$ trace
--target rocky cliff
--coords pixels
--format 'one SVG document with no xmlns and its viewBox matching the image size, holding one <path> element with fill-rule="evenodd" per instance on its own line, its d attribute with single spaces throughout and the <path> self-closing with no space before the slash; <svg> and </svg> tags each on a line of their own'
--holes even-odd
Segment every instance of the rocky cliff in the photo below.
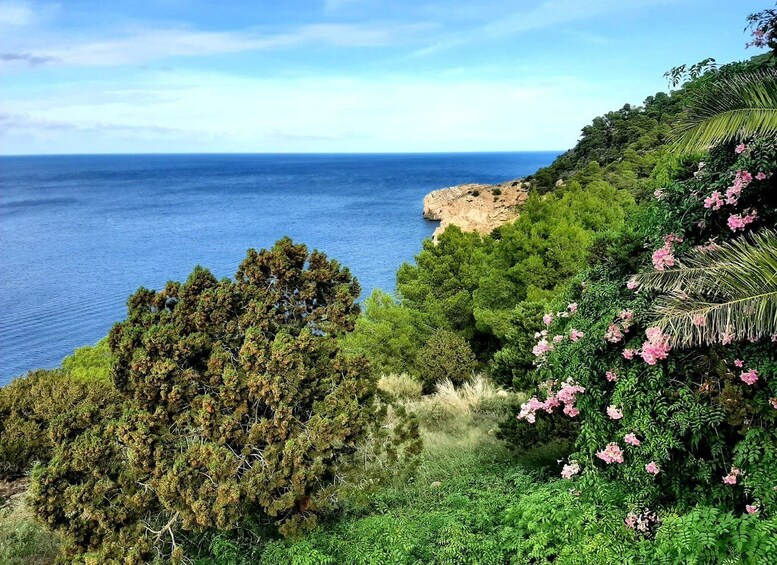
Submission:
<svg viewBox="0 0 777 565">
<path fill-rule="evenodd" d="M 520 180 L 516 180 L 494 185 L 465 184 L 433 191 L 424 198 L 423 218 L 440 221 L 440 225 L 433 234 L 434 241 L 450 224 L 458 225 L 463 231 L 473 231 L 483 234 L 488 234 L 495 228 L 519 217 L 518 207 L 526 200 L 528 184 Z"/>
</svg>

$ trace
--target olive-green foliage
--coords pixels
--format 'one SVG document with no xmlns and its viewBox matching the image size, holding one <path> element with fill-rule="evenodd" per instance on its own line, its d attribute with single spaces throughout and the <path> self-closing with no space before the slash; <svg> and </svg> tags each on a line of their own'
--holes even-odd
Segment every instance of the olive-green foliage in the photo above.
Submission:
<svg viewBox="0 0 777 565">
<path fill-rule="evenodd" d="M 76 349 L 74 353 L 64 359 L 62 363 L 62 370 L 71 377 L 76 379 L 88 381 L 98 380 L 106 382 L 110 380 L 112 360 L 111 354 L 107 339 L 103 339 L 93 346 L 86 346 Z"/>
<path fill-rule="evenodd" d="M 362 355 L 368 358 L 373 369 L 378 373 L 401 373 L 406 372 L 415 373 L 415 359 L 418 351 L 432 332 L 432 328 L 425 320 L 425 316 L 420 311 L 399 304 L 388 294 L 377 289 L 363 302 L 363 313 L 357 320 L 355 330 L 343 337 L 342 344 L 345 351 Z"/>
<path fill-rule="evenodd" d="M 105 404 L 110 397 L 110 384 L 102 382 L 90 383 L 73 378 L 59 370 L 51 371 L 38 370 L 16 379 L 0 390 L 0 478 L 11 479 L 26 473 L 35 461 L 46 462 L 51 456 L 53 445 L 49 428 L 56 422 L 65 419 L 70 411 L 82 404 Z"/>
<path fill-rule="evenodd" d="M 459 334 L 446 330 L 437 330 L 418 353 L 416 361 L 416 365 L 425 393 L 433 392 L 436 385 L 448 379 L 455 385 L 460 385 L 471 379 L 476 365 L 474 355 L 469 345 Z"/>
<path fill-rule="evenodd" d="M 141 288 L 129 299 L 127 319 L 110 330 L 109 342 L 114 359 L 113 380 L 117 390 L 115 413 L 99 420 L 87 414 L 57 428 L 55 457 L 34 478 L 32 503 L 38 514 L 67 535 L 68 550 L 74 557 L 91 551 L 103 561 L 139 562 L 150 557 L 152 545 L 169 553 L 175 561 L 182 558 L 176 532 L 231 529 L 247 518 L 274 525 L 287 534 L 311 528 L 319 514 L 330 508 L 336 499 L 338 475 L 372 428 L 381 428 L 385 408 L 377 402 L 375 382 L 363 357 L 344 355 L 337 340 L 355 326 L 360 288 L 347 269 L 317 252 L 283 238 L 269 251 L 249 251 L 233 280 L 217 280 L 205 269 L 197 267 L 185 283 L 170 282 L 161 293 Z M 403 446 L 389 441 L 384 448 L 389 460 L 401 457 Z"/>
</svg>

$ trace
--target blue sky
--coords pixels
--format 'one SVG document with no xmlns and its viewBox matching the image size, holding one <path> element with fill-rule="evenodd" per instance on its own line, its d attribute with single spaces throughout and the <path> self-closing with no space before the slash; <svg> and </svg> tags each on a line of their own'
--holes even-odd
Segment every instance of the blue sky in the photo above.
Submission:
<svg viewBox="0 0 777 565">
<path fill-rule="evenodd" d="M 770 6 L 767 0 L 518 0 L 510 1 L 380 0 L 198 0 L 116 1 L 70 0 L 59 2 L 0 0 L 0 154 L 183 152 L 363 152 L 562 150 L 574 144 L 581 128 L 595 116 L 667 88 L 662 73 L 673 66 L 714 56 L 720 63 L 747 58 L 756 53 L 745 49 L 745 15 Z"/>
</svg>

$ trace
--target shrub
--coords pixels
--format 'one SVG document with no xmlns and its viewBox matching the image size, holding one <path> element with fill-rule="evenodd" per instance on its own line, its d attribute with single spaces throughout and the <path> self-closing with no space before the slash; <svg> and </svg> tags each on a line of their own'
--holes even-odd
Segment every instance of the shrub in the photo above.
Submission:
<svg viewBox="0 0 777 565">
<path fill-rule="evenodd" d="M 493 188 L 492 191 L 492 195 L 494 196 L 498 196 L 502 194 L 502 192 L 500 188 Z"/>
<path fill-rule="evenodd" d="M 13 479 L 26 473 L 35 461 L 46 462 L 50 458 L 54 447 L 50 437 L 50 427 L 54 421 L 64 419 L 76 406 L 95 403 L 100 406 L 108 402 L 111 397 L 110 383 L 90 383 L 72 378 L 60 371 L 50 371 L 38 370 L 16 379 L 0 390 L 0 478 Z"/>
<path fill-rule="evenodd" d="M 57 429 L 55 458 L 34 476 L 32 503 L 37 513 L 67 535 L 67 551 L 74 556 L 92 551 L 102 561 L 136 563 L 148 559 L 154 546 L 177 562 L 184 558 L 175 534 L 180 531 L 233 529 L 244 518 L 276 526 L 285 534 L 306 530 L 336 501 L 339 478 L 350 457 L 373 429 L 381 429 L 386 408 L 377 402 L 375 382 L 363 357 L 344 355 L 337 340 L 355 325 L 359 287 L 347 269 L 318 252 L 282 239 L 269 251 L 249 251 L 233 280 L 217 280 L 206 270 L 198 266 L 185 283 L 170 282 L 161 293 L 141 288 L 129 299 L 127 318 L 112 329 L 108 339 L 114 359 L 113 378 L 117 391 L 116 413 L 103 423 L 85 416 Z M 393 461 L 403 454 L 403 442 L 384 441 L 385 456 Z"/>
<path fill-rule="evenodd" d="M 73 354 L 65 358 L 62 363 L 62 369 L 72 378 L 89 381 L 98 380 L 107 382 L 110 380 L 112 360 L 107 338 L 101 340 L 96 344 L 92 346 L 86 346 L 76 349 Z"/>
<path fill-rule="evenodd" d="M 425 346 L 418 353 L 416 364 L 425 393 L 431 393 L 439 383 L 448 380 L 455 385 L 460 385 L 472 378 L 475 367 L 475 357 L 468 343 L 460 336 L 453 332 L 445 330 L 437 330 L 429 339 Z"/>
</svg>

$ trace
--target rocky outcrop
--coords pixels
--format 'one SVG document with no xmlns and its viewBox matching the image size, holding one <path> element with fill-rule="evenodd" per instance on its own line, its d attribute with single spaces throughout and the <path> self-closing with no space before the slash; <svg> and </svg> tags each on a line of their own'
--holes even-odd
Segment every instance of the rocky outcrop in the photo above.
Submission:
<svg viewBox="0 0 777 565">
<path fill-rule="evenodd" d="M 519 216 L 519 207 L 527 198 L 528 183 L 521 180 L 516 180 L 494 185 L 465 184 L 433 191 L 424 198 L 423 218 L 440 221 L 440 225 L 433 234 L 434 241 L 451 224 L 457 225 L 464 231 L 472 231 L 487 235 L 496 227 L 513 220 Z"/>
</svg>

